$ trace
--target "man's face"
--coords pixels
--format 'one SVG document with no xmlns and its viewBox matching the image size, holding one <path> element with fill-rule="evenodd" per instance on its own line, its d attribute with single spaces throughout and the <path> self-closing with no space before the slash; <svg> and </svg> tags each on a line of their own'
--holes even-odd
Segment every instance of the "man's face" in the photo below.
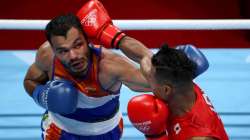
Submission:
<svg viewBox="0 0 250 140">
<path fill-rule="evenodd" d="M 86 74 L 88 65 L 89 56 L 90 54 L 88 46 L 87 41 L 81 32 L 77 29 L 73 27 L 67 32 L 66 37 L 62 36 L 53 36 L 51 37 L 51 41 L 53 48 L 54 52 L 56 56 L 67 68 L 70 72 L 77 74 Z"/>
<path fill-rule="evenodd" d="M 165 85 L 159 84 L 159 83 L 156 78 L 155 75 L 156 70 L 155 69 L 153 65 L 151 68 L 149 79 L 148 78 L 151 88 L 153 89 L 153 93 L 157 98 L 161 99 L 165 102 L 168 102 L 169 96 L 170 95 L 172 91 L 171 89 L 172 89 L 169 85 Z"/>
</svg>

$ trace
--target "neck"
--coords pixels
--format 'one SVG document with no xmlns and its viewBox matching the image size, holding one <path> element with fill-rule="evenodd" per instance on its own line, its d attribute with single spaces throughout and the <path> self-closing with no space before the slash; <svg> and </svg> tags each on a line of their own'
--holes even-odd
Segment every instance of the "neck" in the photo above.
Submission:
<svg viewBox="0 0 250 140">
<path fill-rule="evenodd" d="M 72 75 L 75 79 L 80 80 L 85 79 L 87 77 L 88 69 L 90 68 L 87 69 L 83 72 L 76 73 L 72 73 Z"/>
<path fill-rule="evenodd" d="M 196 96 L 193 89 L 193 83 L 192 85 L 188 86 L 185 88 L 176 88 L 176 89 L 168 103 L 169 105 L 170 110 L 172 115 L 175 116 L 182 116 L 186 114 L 187 112 L 191 111 L 192 108 L 196 100 Z"/>
</svg>

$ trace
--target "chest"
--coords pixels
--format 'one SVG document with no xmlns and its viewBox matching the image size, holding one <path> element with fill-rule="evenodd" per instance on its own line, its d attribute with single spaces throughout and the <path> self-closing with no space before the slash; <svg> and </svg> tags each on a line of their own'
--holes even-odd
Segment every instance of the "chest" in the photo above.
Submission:
<svg viewBox="0 0 250 140">
<path fill-rule="evenodd" d="M 52 76 L 51 75 L 51 79 L 55 78 L 58 79 L 66 79 L 72 81 L 81 93 L 83 93 L 88 96 L 96 97 L 100 97 L 105 96 L 111 93 L 115 93 L 120 90 L 121 83 L 118 82 L 117 83 L 115 78 L 113 78 L 109 71 L 107 69 L 103 69 L 97 65 L 99 63 L 93 63 L 88 69 L 88 71 L 86 75 L 80 79 L 75 76 L 74 76 L 58 62 L 59 63 L 55 63 L 54 68 L 49 72 Z"/>
<path fill-rule="evenodd" d="M 176 122 L 172 122 L 169 126 L 168 129 L 169 137 L 173 140 L 181 140 L 185 139 L 187 135 L 189 135 L 190 132 L 187 131 L 191 131 L 190 130 L 188 122 L 182 122 L 174 121 Z"/>
</svg>

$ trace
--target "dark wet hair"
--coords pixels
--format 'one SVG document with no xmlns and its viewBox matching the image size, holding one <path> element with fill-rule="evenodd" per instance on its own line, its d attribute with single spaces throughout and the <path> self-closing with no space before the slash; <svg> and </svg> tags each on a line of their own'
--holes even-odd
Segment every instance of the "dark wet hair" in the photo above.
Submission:
<svg viewBox="0 0 250 140">
<path fill-rule="evenodd" d="M 185 53 L 179 50 L 173 49 L 175 48 L 170 48 L 167 44 L 163 44 L 160 49 L 157 53 L 153 55 L 152 59 L 152 63 L 155 68 L 155 77 L 158 83 L 161 84 L 169 83 L 173 84 L 177 86 L 182 85 L 188 82 L 191 82 L 194 76 L 194 72 L 196 68 L 196 66 L 193 62 L 189 60 Z"/>
<path fill-rule="evenodd" d="M 68 31 L 73 27 L 74 27 L 79 30 L 79 31 L 83 33 L 84 36 L 87 40 L 85 32 L 83 30 L 79 19 L 78 18 L 78 17 L 71 13 L 68 14 L 64 15 L 62 15 L 58 16 L 52 19 L 47 25 L 45 29 L 45 32 L 47 40 L 51 43 L 51 37 L 54 36 L 64 36 L 66 37 Z"/>
</svg>

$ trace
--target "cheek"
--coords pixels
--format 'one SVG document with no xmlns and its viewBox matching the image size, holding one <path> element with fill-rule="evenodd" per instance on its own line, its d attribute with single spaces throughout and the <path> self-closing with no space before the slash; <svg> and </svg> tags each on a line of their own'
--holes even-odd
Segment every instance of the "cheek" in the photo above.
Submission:
<svg viewBox="0 0 250 140">
<path fill-rule="evenodd" d="M 149 82 L 151 87 L 153 90 L 153 94 L 158 98 L 162 98 L 162 94 L 160 88 L 155 84 L 154 80 L 150 78 L 151 79 L 148 79 Z"/>
<path fill-rule="evenodd" d="M 87 57 L 89 54 L 89 50 L 87 46 L 82 46 L 78 51 L 78 55 L 80 55 L 82 57 L 88 58 Z"/>
<path fill-rule="evenodd" d="M 58 55 L 56 56 L 64 65 L 68 65 L 69 61 L 68 57 L 69 58 L 67 55 Z"/>
<path fill-rule="evenodd" d="M 154 95 L 159 98 L 162 98 L 162 95 L 160 90 L 158 89 L 154 89 L 153 92 Z"/>
<path fill-rule="evenodd" d="M 158 98 L 166 102 L 167 100 L 167 95 L 164 91 L 159 88 L 154 90 L 153 89 L 153 94 Z"/>
</svg>

